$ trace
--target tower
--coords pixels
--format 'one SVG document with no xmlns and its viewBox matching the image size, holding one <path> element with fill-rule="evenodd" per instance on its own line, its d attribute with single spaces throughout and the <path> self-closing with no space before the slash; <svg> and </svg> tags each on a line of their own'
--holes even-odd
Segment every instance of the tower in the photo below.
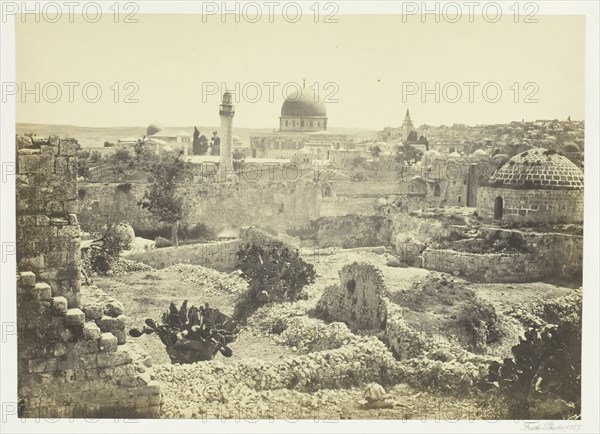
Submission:
<svg viewBox="0 0 600 434">
<path fill-rule="evenodd" d="M 411 132 L 414 131 L 413 125 L 410 117 L 409 110 L 407 109 L 404 121 L 402 125 L 402 138 L 403 142 L 407 141 Z"/>
<path fill-rule="evenodd" d="M 233 119 L 235 112 L 235 108 L 232 102 L 232 96 L 230 92 L 226 91 L 223 95 L 219 111 L 220 119 L 220 128 L 219 132 L 220 142 L 220 161 L 219 171 L 222 177 L 226 174 L 227 171 L 233 169 L 233 159 L 232 155 L 233 151 Z"/>
</svg>

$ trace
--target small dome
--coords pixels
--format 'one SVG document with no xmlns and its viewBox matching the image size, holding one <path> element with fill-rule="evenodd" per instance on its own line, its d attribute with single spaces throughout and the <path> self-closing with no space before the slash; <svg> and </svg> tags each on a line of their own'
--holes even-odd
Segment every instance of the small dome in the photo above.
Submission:
<svg viewBox="0 0 600 434">
<path fill-rule="evenodd" d="M 149 136 L 153 135 L 162 130 L 162 127 L 158 124 L 154 122 L 147 127 L 146 135 Z"/>
<path fill-rule="evenodd" d="M 308 89 L 303 89 L 301 92 L 294 91 L 287 97 L 282 106 L 281 113 L 281 117 L 327 117 L 326 110 L 324 103 L 318 98 L 318 93 Z"/>
<path fill-rule="evenodd" d="M 482 149 L 478 149 L 474 151 L 472 155 L 477 156 L 487 156 L 487 153 Z"/>
<path fill-rule="evenodd" d="M 460 158 L 461 156 L 460 154 L 456 152 L 453 152 L 448 155 L 449 158 Z"/>
<path fill-rule="evenodd" d="M 540 187 L 575 189 L 583 189 L 583 171 L 567 158 L 553 151 L 549 151 L 543 148 L 534 148 L 518 154 L 514 156 L 497 170 L 490 178 L 489 182 L 500 187 L 505 186 L 511 186 L 528 185 Z"/>
</svg>

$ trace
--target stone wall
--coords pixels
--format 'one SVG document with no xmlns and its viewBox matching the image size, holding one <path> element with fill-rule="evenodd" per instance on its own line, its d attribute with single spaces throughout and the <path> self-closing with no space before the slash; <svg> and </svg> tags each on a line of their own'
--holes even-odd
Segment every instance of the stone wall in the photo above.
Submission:
<svg viewBox="0 0 600 434">
<path fill-rule="evenodd" d="M 209 184 L 191 183 L 181 187 L 178 192 L 183 196 L 183 218 L 180 225 L 189 226 L 204 223 L 217 234 L 223 230 L 252 224 L 275 229 L 283 229 L 291 223 L 303 221 L 319 217 L 321 185 L 312 181 L 300 180 L 296 182 L 275 182 L 270 184 L 245 182 L 234 183 L 230 182 Z M 81 183 L 79 190 L 81 224 L 85 231 L 95 219 L 126 221 L 136 230 L 148 230 L 163 226 L 149 212 L 138 205 L 144 195 L 147 183 Z"/>
<path fill-rule="evenodd" d="M 80 276 L 80 232 L 76 214 L 77 207 L 76 152 L 79 146 L 76 140 L 51 137 L 46 140 L 18 137 L 17 142 L 17 252 L 18 391 L 21 417 L 100 417 L 158 417 L 160 408 L 160 389 L 148 376 L 139 373 L 134 366 L 132 357 L 126 352 L 118 349 L 118 344 L 125 342 L 125 320 L 115 303 L 90 308 L 82 302 Z"/>
<path fill-rule="evenodd" d="M 555 189 L 551 190 L 537 189 L 518 189 L 487 187 L 480 187 L 478 194 L 478 212 L 481 217 L 488 219 L 494 219 L 494 207 L 496 198 L 500 196 L 503 200 L 503 212 L 502 219 L 517 222 L 558 223 L 583 223 L 583 190 L 565 190 Z"/>
<path fill-rule="evenodd" d="M 219 242 L 202 243 L 172 247 L 159 248 L 146 251 L 142 251 L 128 256 L 129 259 L 141 262 L 157 269 L 165 268 L 177 264 L 184 264 L 199 265 L 212 268 L 224 272 L 234 270 L 236 261 L 236 254 L 240 244 L 240 240 L 228 240 Z"/>
<path fill-rule="evenodd" d="M 386 217 L 373 215 L 369 216 L 352 214 L 338 217 L 323 217 L 317 220 L 310 221 L 288 230 L 288 234 L 298 236 L 305 246 L 315 245 L 321 247 L 338 247 L 347 248 L 364 247 L 387 246 L 392 244 L 392 221 Z"/>
<path fill-rule="evenodd" d="M 329 321 L 340 321 L 346 323 L 352 331 L 373 330 L 379 331 L 385 329 L 386 319 L 386 310 L 384 298 L 385 286 L 382 273 L 376 266 L 368 263 L 355 263 L 344 266 L 339 272 L 340 284 L 327 288 L 317 306 L 317 310 L 323 314 Z"/>
<path fill-rule="evenodd" d="M 472 281 L 492 283 L 517 282 L 529 282 L 542 280 L 545 271 L 540 268 L 541 261 L 533 255 L 525 253 L 512 254 L 494 253 L 481 254 L 438 249 L 425 249 L 422 254 L 422 268 L 449 273 Z"/>
<path fill-rule="evenodd" d="M 512 234 L 516 234 L 523 244 L 523 253 L 506 254 L 502 253 L 480 253 L 459 252 L 448 249 L 425 249 L 422 254 L 422 267 L 431 270 L 445 272 L 463 277 L 470 280 L 481 282 L 528 282 L 552 279 L 566 280 L 575 283 L 581 283 L 583 262 L 583 236 L 555 233 L 543 233 L 519 231 L 507 229 L 484 228 L 481 230 L 489 236 L 489 232 L 495 232 L 498 237 L 508 239 Z"/>
<path fill-rule="evenodd" d="M 402 308 L 391 301 L 388 297 L 391 292 L 401 291 L 403 284 L 399 284 L 398 275 L 385 276 L 381 270 L 372 264 L 356 262 L 345 266 L 339 271 L 340 277 L 340 284 L 331 285 L 324 290 L 322 297 L 317 304 L 316 311 L 318 315 L 329 321 L 339 321 L 344 323 L 354 332 L 367 332 L 380 336 L 397 359 L 404 360 L 421 356 L 434 349 L 445 347 L 449 344 L 439 339 L 435 339 L 419 330 L 415 330 L 406 323 L 403 317 Z"/>
<path fill-rule="evenodd" d="M 241 244 L 252 243 L 266 246 L 284 247 L 297 250 L 298 245 L 282 237 L 271 235 L 264 231 L 253 227 L 241 227 L 239 239 L 229 240 L 217 242 L 203 243 L 173 247 L 159 248 L 147 251 L 142 251 L 128 256 L 129 259 L 144 263 L 158 269 L 165 268 L 177 264 L 184 264 L 199 265 L 226 272 L 234 270 L 237 262 L 237 252 Z"/>
</svg>

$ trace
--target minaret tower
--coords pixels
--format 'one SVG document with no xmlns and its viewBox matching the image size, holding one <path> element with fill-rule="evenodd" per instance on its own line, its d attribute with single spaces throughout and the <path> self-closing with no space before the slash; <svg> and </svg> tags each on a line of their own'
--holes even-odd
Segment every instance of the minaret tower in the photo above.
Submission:
<svg viewBox="0 0 600 434">
<path fill-rule="evenodd" d="M 235 108 L 232 102 L 232 96 L 230 92 L 226 91 L 222 97 L 222 103 L 219 110 L 220 120 L 220 128 L 219 132 L 220 142 L 220 161 L 219 171 L 223 180 L 226 173 L 233 170 L 233 159 L 232 155 L 233 151 L 233 119 L 235 112 Z"/>
<path fill-rule="evenodd" d="M 410 117 L 409 110 L 407 109 L 404 121 L 402 125 L 402 133 L 403 141 L 407 141 L 410 134 L 414 129 L 412 122 Z"/>
</svg>

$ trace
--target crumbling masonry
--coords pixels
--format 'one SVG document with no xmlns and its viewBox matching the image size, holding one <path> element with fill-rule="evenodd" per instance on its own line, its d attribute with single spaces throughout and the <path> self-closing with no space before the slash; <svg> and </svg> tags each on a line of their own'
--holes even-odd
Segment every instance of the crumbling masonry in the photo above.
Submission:
<svg viewBox="0 0 600 434">
<path fill-rule="evenodd" d="M 45 141 L 19 137 L 17 141 L 17 248 L 18 388 L 21 417 L 34 417 L 151 418 L 160 416 L 160 390 L 147 373 L 139 373 L 128 353 L 117 346 L 125 341 L 125 320 L 121 306 L 115 303 L 99 308 L 95 306 L 82 306 L 80 274 L 80 231 L 77 219 L 77 172 L 76 152 L 79 146 L 76 140 L 51 137 Z"/>
</svg>

